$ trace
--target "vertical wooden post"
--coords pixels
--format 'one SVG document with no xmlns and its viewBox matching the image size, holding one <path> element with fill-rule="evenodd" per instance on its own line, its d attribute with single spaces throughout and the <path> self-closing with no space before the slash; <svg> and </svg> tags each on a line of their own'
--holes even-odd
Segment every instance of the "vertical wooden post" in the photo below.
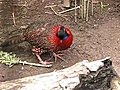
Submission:
<svg viewBox="0 0 120 90">
<path fill-rule="evenodd" d="M 64 0 L 63 5 L 64 7 L 69 8 L 70 6 L 70 0 Z"/>
<path fill-rule="evenodd" d="M 83 4 L 84 0 L 80 0 L 80 15 L 83 20 Z"/>
<path fill-rule="evenodd" d="M 91 12 L 93 16 L 93 0 L 91 0 Z"/>
<path fill-rule="evenodd" d="M 77 0 L 75 0 L 75 22 L 77 22 L 77 13 L 76 8 L 77 4 Z"/>
<path fill-rule="evenodd" d="M 87 0 L 87 4 L 86 11 L 86 21 L 88 21 L 89 9 L 89 2 L 90 4 L 89 0 Z"/>
<path fill-rule="evenodd" d="M 84 15 L 83 13 L 83 18 L 87 17 L 86 16 L 86 8 L 87 4 L 86 1 L 88 0 L 84 0 L 83 5 L 83 11 Z"/>
</svg>

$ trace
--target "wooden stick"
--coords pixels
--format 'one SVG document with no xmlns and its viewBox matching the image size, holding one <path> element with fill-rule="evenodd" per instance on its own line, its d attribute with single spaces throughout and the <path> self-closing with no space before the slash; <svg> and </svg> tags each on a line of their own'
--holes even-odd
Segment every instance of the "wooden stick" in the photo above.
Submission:
<svg viewBox="0 0 120 90">
<path fill-rule="evenodd" d="M 79 10 L 80 16 L 83 20 L 83 0 L 80 0 L 80 7 Z"/>
<path fill-rule="evenodd" d="M 67 20 L 68 20 L 68 19 L 60 14 L 57 13 L 53 8 L 54 7 L 50 7 L 53 12 L 57 15 Z"/>
<path fill-rule="evenodd" d="M 14 9 L 13 7 L 13 10 L 12 14 L 13 22 L 14 26 L 16 26 L 15 16 Z"/>
<path fill-rule="evenodd" d="M 82 0 L 84 1 L 83 4 L 83 14 L 84 12 L 83 17 L 84 19 L 86 16 L 86 0 Z"/>
<path fill-rule="evenodd" d="M 47 65 L 40 64 L 36 63 L 31 63 L 24 61 L 20 61 L 22 62 L 18 62 L 24 65 L 28 65 L 41 67 L 51 67 L 52 65 L 51 64 Z"/>
<path fill-rule="evenodd" d="M 77 4 L 77 1 L 75 0 L 75 22 L 77 22 L 77 12 L 76 8 Z"/>
<path fill-rule="evenodd" d="M 79 0 L 81 1 L 80 4 L 81 5 L 80 12 L 81 17 L 83 20 L 84 11 L 84 7 L 83 9 L 84 3 L 83 4 L 84 0 Z"/>
<path fill-rule="evenodd" d="M 67 18 L 60 14 L 56 12 L 56 11 L 52 8 L 56 6 L 54 5 L 52 6 L 47 6 L 44 8 L 49 8 L 47 7 L 51 8 L 51 9 L 54 13 L 54 14 L 59 16 L 65 19 L 65 20 L 69 20 Z"/>
<path fill-rule="evenodd" d="M 89 2 L 90 4 L 89 0 L 87 0 L 87 4 L 86 11 L 86 21 L 88 21 L 89 9 Z"/>
<path fill-rule="evenodd" d="M 92 16 L 94 12 L 93 11 L 93 0 L 91 0 L 91 10 Z"/>
<path fill-rule="evenodd" d="M 53 12 L 57 15 L 59 14 L 52 8 L 54 7 L 50 7 Z"/>
<path fill-rule="evenodd" d="M 58 5 L 48 5 L 50 6 L 45 6 L 45 8 L 56 7 Z"/>
<path fill-rule="evenodd" d="M 70 9 L 68 9 L 57 13 L 61 14 L 69 11 L 73 11 L 72 10 L 80 8 L 80 6 L 75 7 Z"/>
</svg>

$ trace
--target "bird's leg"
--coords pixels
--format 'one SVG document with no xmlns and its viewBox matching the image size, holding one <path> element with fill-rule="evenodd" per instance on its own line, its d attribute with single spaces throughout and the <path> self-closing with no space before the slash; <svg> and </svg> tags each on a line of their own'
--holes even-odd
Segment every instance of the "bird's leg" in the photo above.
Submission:
<svg viewBox="0 0 120 90">
<path fill-rule="evenodd" d="M 35 54 L 41 64 L 47 65 L 52 63 L 54 62 L 43 61 L 41 57 L 40 56 L 42 53 L 42 49 L 38 48 L 37 49 L 34 45 L 32 49 L 33 54 Z"/>
<path fill-rule="evenodd" d="M 33 45 L 32 52 L 33 54 L 38 53 L 40 56 L 42 53 L 42 52 L 41 48 L 37 48 L 34 46 Z"/>
<path fill-rule="evenodd" d="M 36 55 L 40 63 L 46 65 L 52 64 L 54 62 L 43 61 L 40 56 L 40 55 L 36 53 Z"/>
<path fill-rule="evenodd" d="M 55 63 L 57 61 L 57 57 L 58 58 L 66 62 L 65 59 L 64 59 L 60 56 L 63 54 L 57 54 L 53 52 L 53 55 L 55 59 Z"/>
</svg>

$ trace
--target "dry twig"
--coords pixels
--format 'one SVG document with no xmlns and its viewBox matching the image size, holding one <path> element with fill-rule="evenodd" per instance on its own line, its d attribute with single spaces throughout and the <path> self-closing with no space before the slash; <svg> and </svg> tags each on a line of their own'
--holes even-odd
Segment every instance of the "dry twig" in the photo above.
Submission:
<svg viewBox="0 0 120 90">
<path fill-rule="evenodd" d="M 61 14 L 56 12 L 53 8 L 54 7 L 57 5 L 50 5 L 52 6 L 47 6 L 44 8 L 49 8 L 47 7 L 51 8 L 51 9 L 54 13 L 54 14 L 63 18 L 66 20 L 69 20 Z M 48 13 L 48 12 L 47 11 L 47 13 Z"/>
<path fill-rule="evenodd" d="M 13 23 L 15 27 L 16 26 L 15 15 L 14 11 L 12 14 L 13 19 Z"/>
<path fill-rule="evenodd" d="M 59 12 L 59 14 L 60 14 L 71 11 L 75 9 L 77 9 L 81 7 L 79 6 L 69 9 Z"/>
</svg>

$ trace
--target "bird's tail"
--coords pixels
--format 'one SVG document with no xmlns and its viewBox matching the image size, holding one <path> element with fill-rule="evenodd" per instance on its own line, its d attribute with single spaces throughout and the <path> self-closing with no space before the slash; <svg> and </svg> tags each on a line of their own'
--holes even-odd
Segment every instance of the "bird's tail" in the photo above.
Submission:
<svg viewBox="0 0 120 90">
<path fill-rule="evenodd" d="M 8 38 L 0 44 L 0 47 L 5 47 L 10 46 L 16 44 L 18 44 L 24 41 L 25 41 L 25 39 L 23 35 L 15 35 L 17 36 L 13 36 Z"/>
<path fill-rule="evenodd" d="M 2 35 L 3 33 L 3 39 L 1 43 L 0 41 L 0 47 L 5 47 L 10 46 L 16 44 L 23 43 L 21 42 L 25 41 L 24 33 L 25 31 L 28 26 L 28 25 L 19 27 L 14 27 L 4 28 L 6 29 L 1 31 L 3 31 Z"/>
</svg>

